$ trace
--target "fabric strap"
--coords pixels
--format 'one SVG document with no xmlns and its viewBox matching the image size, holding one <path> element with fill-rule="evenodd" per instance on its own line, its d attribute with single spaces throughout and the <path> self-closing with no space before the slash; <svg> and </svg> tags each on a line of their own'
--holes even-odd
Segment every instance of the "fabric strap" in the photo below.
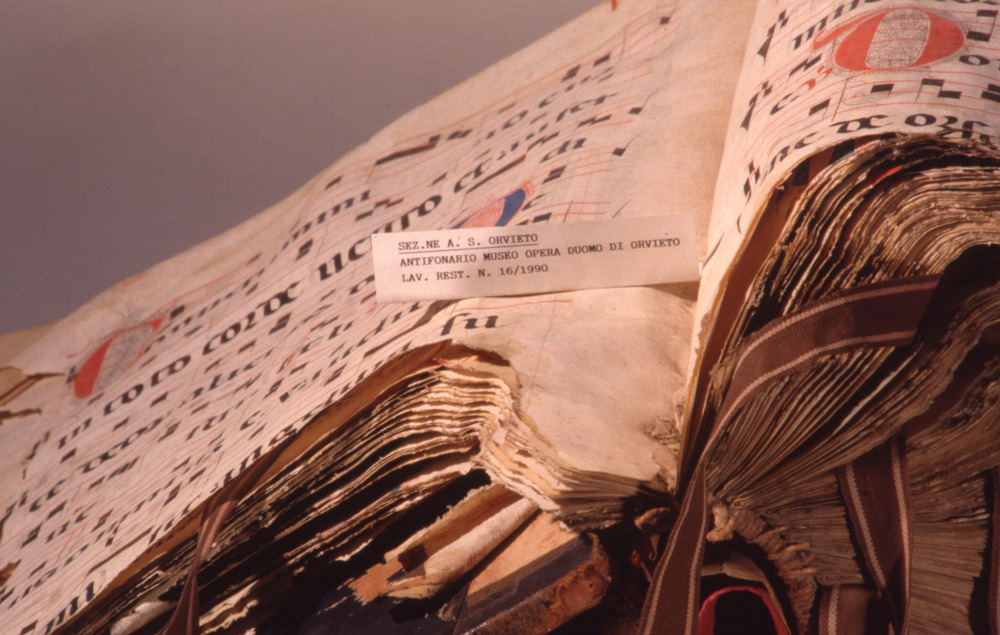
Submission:
<svg viewBox="0 0 1000 635">
<path fill-rule="evenodd" d="M 819 608 L 818 635 L 874 635 L 888 632 L 889 618 L 876 591 L 862 585 L 841 585 L 822 589 Z"/>
<path fill-rule="evenodd" d="M 992 497 L 989 556 L 989 578 L 987 615 L 991 635 L 1000 635 L 1000 467 L 994 467 L 990 472 L 991 477 Z"/>
<path fill-rule="evenodd" d="M 819 635 L 843 635 L 887 633 L 890 620 L 896 633 L 902 635 L 908 631 L 910 559 L 912 547 L 912 509 L 904 443 L 898 436 L 838 470 L 838 478 L 854 535 L 868 570 L 878 590 L 857 586 L 841 586 L 824 589 L 820 605 Z M 1000 635 L 1000 527 L 1000 467 L 994 467 L 990 472 L 992 492 L 988 556 L 987 618 L 991 635 Z"/>
<path fill-rule="evenodd" d="M 903 438 L 897 436 L 838 470 L 838 479 L 850 521 L 851 529 L 868 571 L 881 595 L 886 601 L 895 633 L 902 635 L 908 631 L 908 611 L 910 584 L 910 562 L 912 550 L 912 504 Z M 847 628 L 857 628 L 857 624 L 848 625 L 847 614 L 839 621 Z M 851 614 L 854 620 L 864 617 L 859 611 Z M 855 632 L 850 630 L 830 633 Z"/>
<path fill-rule="evenodd" d="M 644 605 L 640 626 L 640 635 L 679 634 L 692 635 L 696 629 L 705 534 L 708 526 L 708 516 L 704 467 L 700 463 L 682 504 L 679 516 L 669 537 L 667 545 L 657 564 Z"/>
<path fill-rule="evenodd" d="M 197 575 L 202 562 L 208 555 L 211 547 L 228 517 L 237 504 L 259 480 L 274 462 L 284 448 L 284 444 L 275 447 L 227 484 L 210 499 L 204 509 L 193 559 L 177 606 L 165 626 L 160 630 L 158 635 L 198 635 L 200 631 Z"/>
<path fill-rule="evenodd" d="M 816 301 L 784 317 L 772 321 L 748 339 L 739 358 L 713 431 L 722 429 L 728 418 L 766 385 L 808 365 L 820 357 L 855 349 L 905 345 L 912 340 L 929 300 L 941 276 L 922 276 L 863 286 Z"/>
<path fill-rule="evenodd" d="M 687 484 L 680 511 L 668 541 L 668 546 L 657 564 L 644 606 L 640 627 L 640 635 L 692 635 L 696 632 L 701 565 L 708 520 L 706 471 L 707 459 L 733 415 L 771 382 L 807 367 L 824 356 L 856 349 L 903 345 L 912 341 L 941 276 L 915 277 L 862 286 L 813 302 L 786 316 L 773 321 L 752 336 L 739 354 L 727 392 L 704 448 Z"/>
<path fill-rule="evenodd" d="M 838 472 L 842 495 L 846 503 L 854 535 L 861 549 L 865 562 L 879 589 L 887 600 L 896 632 L 902 634 L 907 632 L 910 579 L 910 561 L 912 550 L 912 519 L 913 513 L 904 441 L 898 436 L 841 468 Z"/>
</svg>

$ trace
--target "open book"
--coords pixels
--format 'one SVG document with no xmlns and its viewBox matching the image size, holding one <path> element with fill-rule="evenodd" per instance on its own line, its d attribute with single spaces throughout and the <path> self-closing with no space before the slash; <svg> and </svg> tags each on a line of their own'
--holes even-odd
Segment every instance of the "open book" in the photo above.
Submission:
<svg viewBox="0 0 1000 635">
<path fill-rule="evenodd" d="M 1000 152 L 1000 28 L 991 2 L 629 0 L 605 4 L 394 123 L 274 207 L 232 230 L 111 288 L 50 329 L 0 338 L 0 622 L 5 633 L 260 632 L 496 632 L 545 632 L 599 603 L 624 578 L 651 571 L 644 611 L 624 600 L 589 628 L 687 632 L 725 618 L 725 588 L 750 589 L 780 633 L 885 628 L 913 632 L 980 632 L 997 619 L 997 494 L 1000 318 Z M 373 238 L 432 230 L 485 237 L 472 270 L 453 251 L 432 257 L 424 234 L 394 274 L 373 267 Z M 615 287 L 605 287 L 587 267 L 615 245 L 640 250 L 650 269 L 669 259 L 700 279 L 646 279 L 643 265 L 622 267 Z M 381 302 L 386 285 L 409 290 L 424 281 L 415 266 L 443 264 L 428 276 L 468 284 L 459 295 Z M 599 240 L 529 253 L 515 242 L 591 222 L 609 222 Z M 544 294 L 505 285 L 485 298 L 477 277 L 545 280 Z M 680 224 L 644 239 L 622 238 L 637 219 L 665 216 Z M 715 571 L 737 582 L 712 590 Z M 583 275 L 554 275 L 566 261 Z"/>
</svg>

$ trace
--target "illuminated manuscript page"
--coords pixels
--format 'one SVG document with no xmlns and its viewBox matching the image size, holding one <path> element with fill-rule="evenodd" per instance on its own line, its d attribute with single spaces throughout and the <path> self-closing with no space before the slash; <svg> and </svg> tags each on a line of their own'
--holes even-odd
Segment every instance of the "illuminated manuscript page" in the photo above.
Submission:
<svg viewBox="0 0 1000 635">
<path fill-rule="evenodd" d="M 968 2 L 868 2 L 861 0 L 832 0 L 825 2 L 762 1 L 753 22 L 734 101 L 712 215 L 698 301 L 694 346 L 701 355 L 711 323 L 725 324 L 732 317 L 729 310 L 741 301 L 742 284 L 735 284 L 734 299 L 722 308 L 720 298 L 739 270 L 738 261 L 748 248 L 747 237 L 764 223 L 781 220 L 761 216 L 776 187 L 788 181 L 796 168 L 804 168 L 807 181 L 820 166 L 801 165 L 803 161 L 843 142 L 888 134 L 931 134 L 952 139 L 973 139 L 995 144 L 1000 124 L 1000 85 L 995 84 L 1000 32 L 996 8 Z"/>
<path fill-rule="evenodd" d="M 670 425 L 687 361 L 695 285 L 586 291 L 521 297 L 376 305 L 369 249 L 371 233 L 448 228 L 491 220 L 490 210 L 514 208 L 508 225 L 571 222 L 673 213 L 694 214 L 704 238 L 722 139 L 750 15 L 745 2 L 637 1 L 598 6 L 584 17 L 405 117 L 329 168 L 285 201 L 225 234 L 112 288 L 52 328 L 7 363 L 0 443 L 6 457 L 0 469 L 0 570 L 11 575 L 0 588 L 4 628 L 14 633 L 48 633 L 85 608 L 120 572 L 190 518 L 208 497 L 270 448 L 288 438 L 396 355 L 423 343 L 450 340 L 504 356 L 516 374 L 517 405 L 542 443 L 555 451 L 569 470 L 603 472 L 637 484 L 655 479 L 658 429 Z"/>
</svg>

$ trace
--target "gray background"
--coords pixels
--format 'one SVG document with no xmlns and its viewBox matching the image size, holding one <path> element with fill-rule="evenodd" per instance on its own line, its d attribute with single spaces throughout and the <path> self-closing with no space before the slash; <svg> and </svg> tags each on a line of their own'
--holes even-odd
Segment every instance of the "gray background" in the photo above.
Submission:
<svg viewBox="0 0 1000 635">
<path fill-rule="evenodd" d="M 0 0 L 0 333 L 36 325 L 62 317 L 105 288 L 226 229 L 283 199 L 315 174 L 399 116 L 596 5 L 598 0 L 288 0 L 168 0 L 136 2 L 132 0 Z"/>
</svg>

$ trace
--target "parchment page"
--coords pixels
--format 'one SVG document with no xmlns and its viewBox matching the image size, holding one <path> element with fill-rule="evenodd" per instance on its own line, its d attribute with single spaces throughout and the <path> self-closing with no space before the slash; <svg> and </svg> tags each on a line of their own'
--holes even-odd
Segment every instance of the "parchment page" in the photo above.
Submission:
<svg viewBox="0 0 1000 635">
<path fill-rule="evenodd" d="M 950 139 L 975 139 L 994 145 L 1000 124 L 1000 72 L 998 8 L 987 2 L 834 0 L 822 2 L 762 1 L 755 17 L 737 89 L 716 192 L 697 310 L 695 348 L 704 344 L 710 327 L 717 320 L 724 324 L 727 316 L 719 313 L 719 300 L 734 276 L 733 267 L 745 248 L 748 235 L 765 219 L 760 216 L 776 187 L 790 179 L 807 181 L 819 166 L 803 162 L 834 146 L 850 152 L 850 141 L 890 134 L 931 134 Z"/>
<path fill-rule="evenodd" d="M 703 235 L 749 11 L 745 2 L 635 1 L 600 6 L 562 30 L 401 119 L 317 177 L 290 198 L 222 236 L 119 284 L 56 325 L 12 360 L 9 376 L 26 378 L 4 404 L 0 440 L 5 453 L 0 490 L 0 571 L 9 576 L 0 588 L 4 628 L 22 634 L 51 632 L 80 611 L 127 566 L 191 516 L 210 495 L 401 352 L 425 342 L 451 339 L 503 354 L 517 373 L 520 404 L 541 437 L 575 470 L 609 470 L 636 482 L 656 477 L 654 428 L 673 417 L 673 395 L 681 389 L 691 329 L 692 287 L 590 291 L 501 299 L 376 305 L 369 250 L 371 234 L 499 222 L 488 210 L 511 211 L 500 219 L 507 224 L 560 223 L 668 213 L 696 214 Z"/>
</svg>

